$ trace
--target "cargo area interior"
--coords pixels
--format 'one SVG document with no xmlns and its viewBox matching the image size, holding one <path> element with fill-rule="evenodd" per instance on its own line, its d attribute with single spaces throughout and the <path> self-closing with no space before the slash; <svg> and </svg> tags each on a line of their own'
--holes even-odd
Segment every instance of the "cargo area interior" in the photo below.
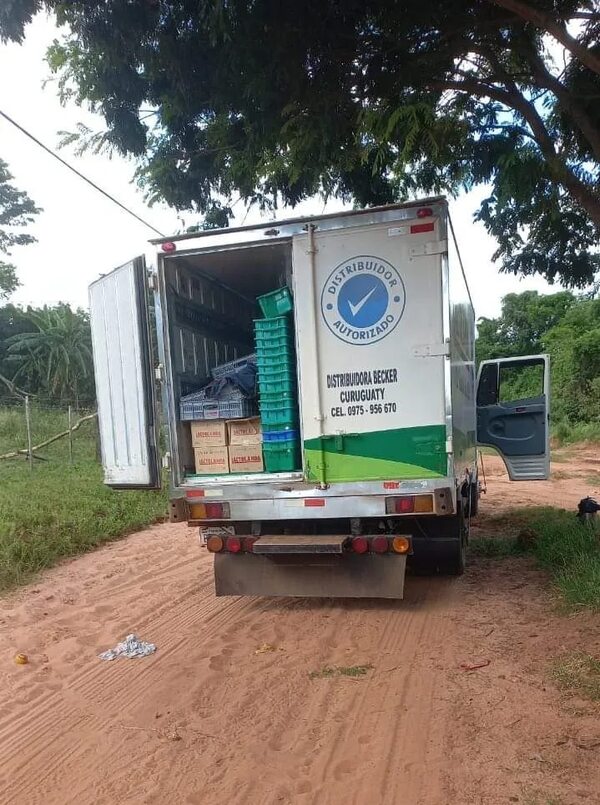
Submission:
<svg viewBox="0 0 600 805">
<path fill-rule="evenodd" d="M 180 253 L 165 258 L 166 312 L 176 419 L 179 475 L 187 483 L 205 481 L 214 476 L 254 474 L 301 473 L 300 433 L 292 290 L 292 250 L 290 241 L 271 244 L 192 253 Z"/>
</svg>

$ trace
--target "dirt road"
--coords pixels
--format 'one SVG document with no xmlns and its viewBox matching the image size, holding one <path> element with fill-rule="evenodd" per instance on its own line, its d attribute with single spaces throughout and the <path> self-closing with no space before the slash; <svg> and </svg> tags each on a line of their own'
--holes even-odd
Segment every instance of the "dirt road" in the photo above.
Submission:
<svg viewBox="0 0 600 805">
<path fill-rule="evenodd" d="M 590 615 L 562 616 L 554 609 L 547 580 L 529 559 L 477 560 L 462 579 L 409 579 L 404 602 L 217 599 L 213 596 L 210 558 L 199 550 L 196 533 L 178 525 L 159 525 L 45 573 L 39 582 L 3 599 L 0 614 L 0 803 L 110 805 L 118 803 L 348 805 L 422 805 L 517 802 L 542 805 L 600 802 L 598 707 L 558 692 L 549 679 L 548 663 L 563 652 L 578 648 L 600 653 L 598 623 Z M 510 486 L 500 477 L 495 460 L 488 461 L 490 491 L 483 504 L 478 530 L 485 530 L 486 512 L 497 512 L 514 500 L 520 503 L 545 502 L 573 506 L 583 494 L 597 491 L 585 483 L 582 455 L 558 465 L 564 476 L 546 484 Z M 102 662 L 96 656 L 130 631 L 157 644 L 157 653 L 145 659 Z M 372 666 L 362 677 L 318 675 L 324 666 Z M 12 661 L 16 651 L 27 652 L 31 663 L 19 667 Z M 467 672 L 462 663 L 483 666 Z"/>
</svg>

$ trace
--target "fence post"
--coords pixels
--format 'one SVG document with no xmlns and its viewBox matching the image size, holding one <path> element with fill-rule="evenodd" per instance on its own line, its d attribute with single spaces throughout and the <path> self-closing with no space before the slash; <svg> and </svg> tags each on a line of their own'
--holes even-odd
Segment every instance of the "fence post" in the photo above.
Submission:
<svg viewBox="0 0 600 805">
<path fill-rule="evenodd" d="M 72 421 L 72 407 L 69 403 L 68 410 L 68 426 L 69 432 L 68 436 L 69 444 L 69 462 L 71 466 L 73 463 L 73 442 Z"/>
<path fill-rule="evenodd" d="M 30 471 L 33 471 L 33 463 L 32 440 L 31 428 L 30 413 L 30 404 L 29 397 L 27 394 L 25 397 L 25 413 L 27 434 L 28 454 L 28 458 L 30 467 Z"/>
</svg>

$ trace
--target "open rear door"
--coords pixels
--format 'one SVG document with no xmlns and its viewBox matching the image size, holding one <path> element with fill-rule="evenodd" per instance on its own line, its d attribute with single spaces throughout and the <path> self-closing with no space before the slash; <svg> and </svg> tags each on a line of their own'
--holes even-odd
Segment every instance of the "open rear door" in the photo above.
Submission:
<svg viewBox="0 0 600 805">
<path fill-rule="evenodd" d="M 105 484 L 118 488 L 159 488 L 160 484 L 155 393 L 149 333 L 149 316 L 145 262 L 143 257 L 138 257 L 94 282 L 89 288 L 91 328 L 100 435 Z"/>
<path fill-rule="evenodd" d="M 548 480 L 550 469 L 549 426 L 549 357 L 545 355 L 483 361 L 479 369 L 477 396 L 477 440 L 480 445 L 494 447 L 502 456 L 511 480 Z"/>
</svg>

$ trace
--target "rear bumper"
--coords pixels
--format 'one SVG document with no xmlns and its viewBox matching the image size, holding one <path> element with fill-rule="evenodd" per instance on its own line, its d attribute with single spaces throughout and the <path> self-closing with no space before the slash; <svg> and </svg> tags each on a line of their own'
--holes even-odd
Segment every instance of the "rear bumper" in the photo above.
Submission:
<svg viewBox="0 0 600 805">
<path fill-rule="evenodd" d="M 406 566 L 406 555 L 356 555 L 348 554 L 328 556 L 307 555 L 290 558 L 255 555 L 249 553 L 235 555 L 215 554 L 215 587 L 217 596 L 244 595 L 275 597 L 321 597 L 402 599 Z"/>
</svg>

